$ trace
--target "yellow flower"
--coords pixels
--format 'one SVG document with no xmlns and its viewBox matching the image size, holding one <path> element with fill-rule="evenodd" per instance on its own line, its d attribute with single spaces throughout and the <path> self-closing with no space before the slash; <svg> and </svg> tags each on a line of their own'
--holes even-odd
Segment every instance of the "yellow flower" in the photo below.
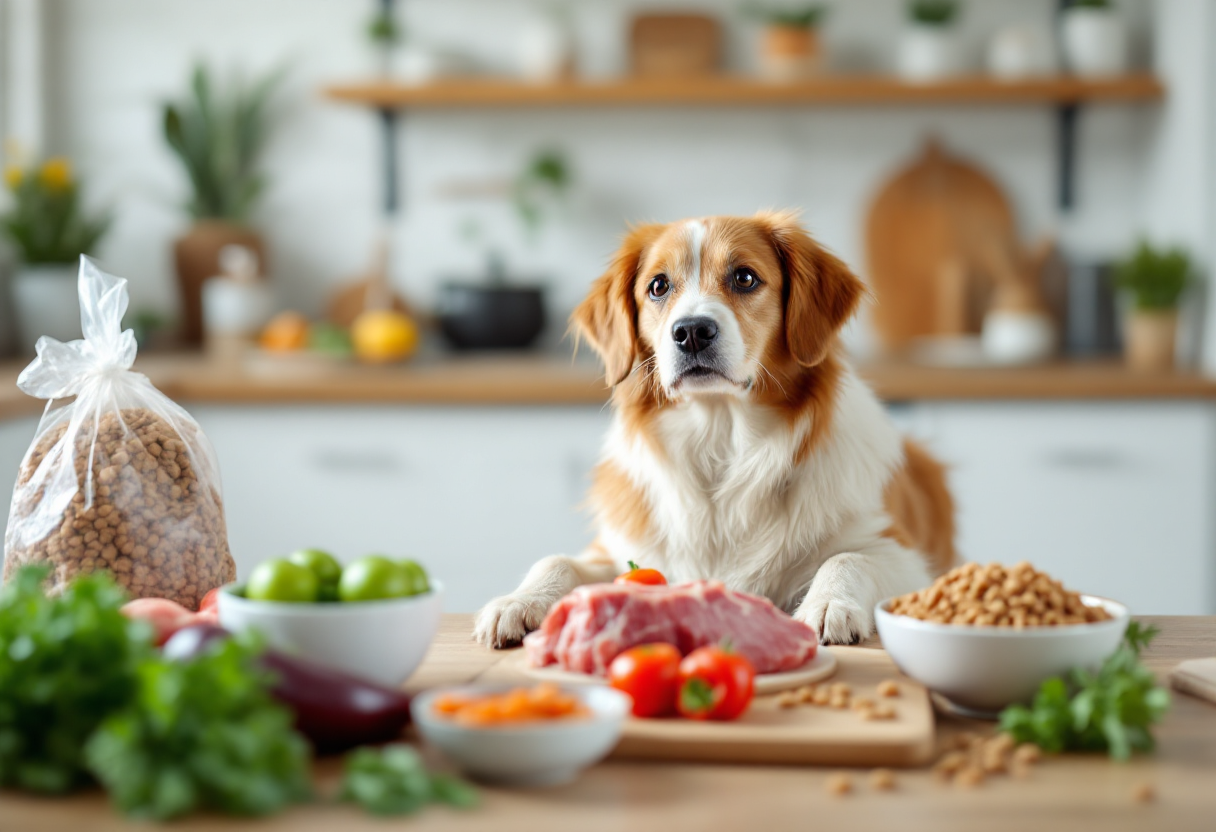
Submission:
<svg viewBox="0 0 1216 832">
<path fill-rule="evenodd" d="M 10 190 L 16 190 L 22 182 L 24 177 L 24 172 L 18 165 L 10 165 L 4 168 L 4 182 Z"/>
<path fill-rule="evenodd" d="M 72 184 L 72 175 L 71 166 L 67 159 L 60 157 L 53 157 L 44 163 L 40 172 L 40 178 L 43 185 L 51 190 L 64 190 Z"/>
</svg>

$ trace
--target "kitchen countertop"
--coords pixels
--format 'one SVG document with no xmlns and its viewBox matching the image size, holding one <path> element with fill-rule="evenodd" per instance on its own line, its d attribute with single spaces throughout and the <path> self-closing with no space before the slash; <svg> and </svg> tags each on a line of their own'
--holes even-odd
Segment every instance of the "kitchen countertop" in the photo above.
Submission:
<svg viewBox="0 0 1216 832">
<path fill-rule="evenodd" d="M 970 791 L 938 783 L 927 769 L 897 771 L 895 792 L 877 794 L 866 785 L 865 770 L 854 771 L 855 791 L 847 797 L 830 797 L 824 781 L 835 770 L 823 768 L 611 761 L 595 767 L 570 786 L 542 789 L 484 788 L 482 807 L 466 814 L 438 807 L 396 823 L 402 828 L 509 832 L 625 830 L 636 832 L 683 830 L 803 829 L 808 828 L 995 832 L 1034 829 L 1156 830 L 1210 830 L 1216 805 L 1216 706 L 1175 692 L 1173 707 L 1157 730 L 1158 750 L 1120 764 L 1096 755 L 1067 755 L 1042 761 L 1027 780 L 997 777 Z M 7 792 L 0 795 L 0 829 L 16 832 L 75 832 L 149 828 L 117 818 L 98 792 L 54 801 Z M 471 615 L 446 615 L 435 645 L 408 687 L 413 689 L 472 682 L 506 656 L 470 642 Z M 389 824 L 346 806 L 314 805 L 265 820 L 234 821 L 202 817 L 174 824 L 174 829 L 216 831 L 240 828 L 271 831 L 384 830 Z M 1216 617 L 1142 617 L 1162 631 L 1143 659 L 1161 677 L 1182 659 L 1216 655 Z M 939 741 L 962 731 L 991 729 L 990 724 L 938 716 Z M 318 789 L 326 794 L 336 787 L 338 764 L 331 760 L 318 765 Z M 1141 805 L 1132 800 L 1132 790 L 1140 783 L 1153 784 L 1157 801 Z"/>
<path fill-rule="evenodd" d="M 186 403 L 278 404 L 295 403 L 401 403 L 467 405 L 600 405 L 608 398 L 598 366 L 587 359 L 573 360 L 568 356 L 538 353 L 506 355 L 434 355 L 397 367 L 371 367 L 316 359 L 261 357 L 238 364 L 224 364 L 197 354 L 149 355 L 135 365 L 171 398 Z M 1164 374 L 1133 373 L 1114 361 L 1063 362 L 1020 368 L 940 368 L 891 360 L 861 363 L 858 370 L 886 401 L 941 400 L 1216 399 L 1216 379 L 1186 369 Z M 39 413 L 43 403 L 23 395 L 14 384 L 25 361 L 0 362 L 0 419 Z"/>
</svg>

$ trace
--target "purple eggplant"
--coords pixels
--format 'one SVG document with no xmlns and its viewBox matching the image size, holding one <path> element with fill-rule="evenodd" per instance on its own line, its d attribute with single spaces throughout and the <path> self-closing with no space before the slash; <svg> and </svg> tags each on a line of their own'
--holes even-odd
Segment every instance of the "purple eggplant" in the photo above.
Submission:
<svg viewBox="0 0 1216 832">
<path fill-rule="evenodd" d="M 309 739 L 319 753 L 335 753 L 363 744 L 388 742 L 398 738 L 409 721 L 409 697 L 403 693 L 316 664 L 304 659 L 267 649 L 260 658 L 263 666 L 272 672 L 276 680 L 271 692 L 275 698 L 292 709 L 296 716 L 296 728 Z M 224 628 L 212 625 L 195 625 L 181 629 L 164 645 L 163 656 L 175 660 L 187 660 L 206 650 L 213 642 L 231 636 Z"/>
</svg>

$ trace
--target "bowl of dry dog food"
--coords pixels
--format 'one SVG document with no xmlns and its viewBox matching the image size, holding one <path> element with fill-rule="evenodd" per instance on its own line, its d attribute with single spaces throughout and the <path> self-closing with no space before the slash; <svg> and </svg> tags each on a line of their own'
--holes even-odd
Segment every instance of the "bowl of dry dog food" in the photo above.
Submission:
<svg viewBox="0 0 1216 832">
<path fill-rule="evenodd" d="M 1010 704 L 1029 701 L 1045 679 L 1066 673 L 1073 667 L 1095 668 L 1118 647 L 1128 623 L 1128 609 L 1115 601 L 1075 592 L 1024 562 L 1011 567 L 969 563 L 948 572 L 926 589 L 882 602 L 876 608 L 876 626 L 885 650 L 904 673 L 922 683 L 956 710 L 970 716 L 991 717 Z"/>
</svg>

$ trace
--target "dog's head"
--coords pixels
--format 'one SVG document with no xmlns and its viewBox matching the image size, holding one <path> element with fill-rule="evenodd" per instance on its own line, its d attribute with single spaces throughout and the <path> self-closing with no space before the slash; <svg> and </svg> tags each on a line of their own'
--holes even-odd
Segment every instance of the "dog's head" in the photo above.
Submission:
<svg viewBox="0 0 1216 832">
<path fill-rule="evenodd" d="M 650 362 L 665 396 L 671 400 L 712 393 L 748 397 L 764 375 L 793 366 L 814 367 L 826 358 L 841 327 L 852 315 L 866 289 L 842 262 L 817 244 L 790 213 L 762 213 L 750 218 L 717 217 L 638 227 L 630 231 L 608 271 L 598 279 L 572 317 L 572 326 L 603 357 L 608 382 L 615 386 L 627 378 L 638 361 Z"/>
</svg>

